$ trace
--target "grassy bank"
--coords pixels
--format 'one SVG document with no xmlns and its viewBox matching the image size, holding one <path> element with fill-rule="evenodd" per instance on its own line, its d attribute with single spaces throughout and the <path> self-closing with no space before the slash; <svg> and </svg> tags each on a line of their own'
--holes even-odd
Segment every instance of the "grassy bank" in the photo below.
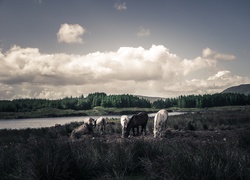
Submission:
<svg viewBox="0 0 250 180">
<path fill-rule="evenodd" d="M 170 116 L 168 122 L 168 127 L 162 139 L 154 139 L 152 130 L 153 126 L 153 118 L 149 119 L 146 136 L 132 137 L 125 139 L 120 138 L 121 134 L 121 127 L 118 120 L 113 120 L 116 124 L 108 124 L 104 136 L 97 133 L 90 135 L 86 135 L 76 141 L 71 141 L 68 137 L 70 132 L 81 123 L 71 123 L 57 128 L 53 127 L 49 128 L 14 130 L 0 130 L 0 179 L 250 179 L 250 112 L 246 109 L 225 110 L 190 113 L 179 116 Z"/>
<path fill-rule="evenodd" d="M 159 109 L 149 108 L 111 108 L 95 107 L 95 108 L 88 110 L 78 110 L 80 111 L 72 110 L 64 110 L 53 108 L 43 108 L 36 111 L 24 112 L 0 112 L 0 118 L 3 119 L 13 119 L 32 118 L 37 118 L 56 117 L 60 117 L 79 116 L 87 116 L 110 115 L 132 114 L 139 113 L 137 112 L 144 111 L 150 113 L 159 111 L 157 110 Z"/>
<path fill-rule="evenodd" d="M 79 111 L 67 109 L 69 110 L 64 110 L 53 108 L 43 108 L 36 111 L 24 112 L 0 112 L 0 119 L 13 119 L 32 118 L 38 118 L 55 117 L 59 117 L 80 116 L 91 116 L 112 115 L 134 114 L 135 114 L 142 111 L 149 113 L 154 113 L 158 111 L 160 109 L 150 108 L 113 108 L 95 107 L 95 108 L 88 110 L 77 110 Z M 245 111 L 250 111 L 250 106 L 222 106 L 224 107 L 204 108 L 206 109 L 200 108 L 169 108 L 168 111 L 197 112 L 220 112 Z"/>
</svg>

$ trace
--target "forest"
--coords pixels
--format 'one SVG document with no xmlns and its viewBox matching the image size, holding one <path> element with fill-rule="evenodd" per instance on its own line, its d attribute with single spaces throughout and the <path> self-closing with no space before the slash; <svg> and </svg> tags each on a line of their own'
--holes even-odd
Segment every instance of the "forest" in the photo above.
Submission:
<svg viewBox="0 0 250 180">
<path fill-rule="evenodd" d="M 3 100 L 0 101 L 0 112 L 28 112 L 37 110 L 43 108 L 55 108 L 64 110 L 68 109 L 77 110 L 86 110 L 91 109 L 97 106 L 107 107 L 124 108 L 130 107 L 145 108 L 169 108 L 173 107 L 184 108 L 202 108 L 222 106 L 246 105 L 250 105 L 250 95 L 246 95 L 237 93 L 222 93 L 199 95 L 193 95 L 181 96 L 174 98 L 167 98 L 161 99 L 151 102 L 145 98 L 140 98 L 136 96 L 127 94 L 115 95 L 108 95 L 102 92 L 89 93 L 85 98 L 82 94 L 80 97 L 67 97 L 60 99 L 55 100 L 43 99 L 25 99 Z"/>
</svg>

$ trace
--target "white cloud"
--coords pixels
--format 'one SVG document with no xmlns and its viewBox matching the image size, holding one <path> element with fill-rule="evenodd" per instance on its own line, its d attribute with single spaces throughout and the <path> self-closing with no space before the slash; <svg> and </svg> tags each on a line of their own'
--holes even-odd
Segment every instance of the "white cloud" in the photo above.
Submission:
<svg viewBox="0 0 250 180">
<path fill-rule="evenodd" d="M 230 71 L 226 70 L 224 71 L 220 71 L 206 79 L 201 79 L 197 77 L 197 79 L 187 80 L 182 80 L 174 83 L 169 86 L 169 85 L 164 86 L 162 91 L 163 91 L 167 92 L 169 96 L 175 96 L 180 95 L 201 94 L 211 94 L 221 92 L 225 89 L 229 87 L 234 86 L 241 84 L 245 84 L 250 82 L 250 79 L 247 77 L 242 77 L 235 75 L 233 75 Z"/>
<path fill-rule="evenodd" d="M 226 70 L 217 71 L 217 60 L 203 57 L 197 57 L 193 59 L 182 59 L 177 55 L 170 52 L 167 48 L 162 45 L 153 45 L 148 49 L 141 47 L 120 47 L 117 51 L 103 52 L 95 52 L 84 55 L 68 54 L 48 54 L 42 53 L 36 48 L 22 48 L 18 46 L 13 46 L 9 51 L 2 53 L 0 50 L 0 98 L 6 99 L 26 97 L 53 98 L 59 98 L 67 96 L 76 96 L 99 91 L 114 94 L 128 93 L 133 94 L 168 97 L 189 94 L 199 94 L 219 92 L 227 87 L 244 83 L 250 83 L 250 79 L 233 75 L 230 71 Z M 189 75 L 194 76 L 197 71 L 202 71 L 217 72 L 203 79 L 198 76 L 192 80 L 187 79 Z"/>
<path fill-rule="evenodd" d="M 215 80 L 222 79 L 227 80 L 225 79 L 230 79 L 231 77 L 232 76 L 230 71 L 226 70 L 222 71 L 220 71 L 214 75 L 209 77 L 208 80 Z"/>
<path fill-rule="evenodd" d="M 137 33 L 137 36 L 140 37 L 148 37 L 150 34 L 150 30 L 148 29 L 146 29 L 142 27 L 140 27 Z"/>
<path fill-rule="evenodd" d="M 115 3 L 114 8 L 120 11 L 128 9 L 127 8 L 127 6 L 125 2 L 121 3 Z"/>
<path fill-rule="evenodd" d="M 83 27 L 78 24 L 70 24 L 64 23 L 66 24 L 62 24 L 57 34 L 57 36 L 58 42 L 71 43 L 83 43 L 83 41 L 82 37 L 86 31 Z"/>
<path fill-rule="evenodd" d="M 229 87 L 241 84 L 249 83 L 250 81 L 250 79 L 247 77 L 242 77 L 235 75 L 233 75 L 230 71 L 226 70 L 222 70 L 211 76 L 206 79 L 194 79 L 190 81 L 186 81 L 186 83 L 185 87 L 195 94 L 207 94 L 216 93 L 220 92 Z"/>
<path fill-rule="evenodd" d="M 236 57 L 233 55 L 228 54 L 224 54 L 216 53 L 218 52 L 212 50 L 208 48 L 204 49 L 203 50 L 203 57 L 207 58 L 211 58 L 217 60 L 227 60 L 225 61 L 234 60 Z"/>
</svg>

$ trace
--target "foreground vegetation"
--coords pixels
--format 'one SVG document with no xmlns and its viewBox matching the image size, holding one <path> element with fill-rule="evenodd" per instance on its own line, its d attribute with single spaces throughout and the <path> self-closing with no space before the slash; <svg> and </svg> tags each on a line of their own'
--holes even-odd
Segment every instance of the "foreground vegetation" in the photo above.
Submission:
<svg viewBox="0 0 250 180">
<path fill-rule="evenodd" d="M 73 123 L 58 127 L 35 129 L 11 130 L 0 130 L 0 179 L 250 179 L 250 113 L 248 105 L 242 107 L 236 107 L 232 110 L 224 108 L 214 110 L 212 109 L 205 111 L 170 117 L 168 123 L 169 128 L 162 139 L 154 139 L 152 134 L 153 124 L 153 118 L 149 119 L 146 136 L 132 137 L 125 139 L 120 138 L 121 134 L 121 128 L 118 119 L 108 120 L 116 123 L 108 125 L 106 134 L 102 136 L 97 133 L 91 135 L 87 135 L 75 141 L 70 141 L 68 135 L 74 128 L 80 125 L 80 123 Z"/>
</svg>

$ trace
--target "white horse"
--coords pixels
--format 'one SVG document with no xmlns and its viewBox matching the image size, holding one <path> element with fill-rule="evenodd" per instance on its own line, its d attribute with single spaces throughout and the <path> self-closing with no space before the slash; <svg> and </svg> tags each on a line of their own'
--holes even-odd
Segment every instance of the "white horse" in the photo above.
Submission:
<svg viewBox="0 0 250 180">
<path fill-rule="evenodd" d="M 84 124 L 88 124 L 92 126 L 94 126 L 95 122 L 95 120 L 93 118 L 89 117 L 88 118 L 84 118 L 83 120 Z"/>
<path fill-rule="evenodd" d="M 130 119 L 129 118 L 127 115 L 122 115 L 120 121 L 121 121 L 122 131 L 122 139 L 124 136 L 124 134 Z"/>
<path fill-rule="evenodd" d="M 104 131 L 105 133 L 106 122 L 106 118 L 102 117 L 100 117 L 96 119 L 94 125 L 94 126 L 98 128 L 97 129 L 100 133 L 101 131 L 101 135 Z"/>
<path fill-rule="evenodd" d="M 73 141 L 76 137 L 77 139 L 79 138 L 83 135 L 92 133 L 93 131 L 92 126 L 91 126 L 88 124 L 84 124 L 74 129 L 71 133 L 70 137 Z"/>
<path fill-rule="evenodd" d="M 161 110 L 159 110 L 156 114 L 154 118 L 154 135 L 155 139 L 157 137 L 161 137 L 162 135 L 162 131 L 166 129 L 167 121 L 168 117 L 168 113 L 167 110 L 163 109 Z"/>
</svg>

